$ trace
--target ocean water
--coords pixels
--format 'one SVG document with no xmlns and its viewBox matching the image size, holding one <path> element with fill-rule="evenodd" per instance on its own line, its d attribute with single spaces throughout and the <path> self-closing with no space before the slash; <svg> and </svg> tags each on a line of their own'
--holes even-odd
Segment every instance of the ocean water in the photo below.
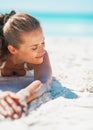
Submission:
<svg viewBox="0 0 93 130">
<path fill-rule="evenodd" d="M 26 10 L 23 12 L 25 12 L 37 18 L 40 22 L 43 29 L 44 35 L 47 36 L 78 36 L 93 37 L 93 13 L 88 13 L 84 14 L 78 13 L 66 13 L 50 12 L 35 12 Z M 11 11 L 0 11 L 0 13 L 4 13 L 9 12 Z"/>
<path fill-rule="evenodd" d="M 82 36 L 93 37 L 93 16 L 92 12 L 91 14 L 78 14 L 72 13 L 74 14 L 64 13 L 51 13 L 37 12 L 39 13 L 35 12 L 27 12 L 30 14 L 36 17 L 40 21 L 43 28 L 44 34 L 47 36 Z"/>
</svg>

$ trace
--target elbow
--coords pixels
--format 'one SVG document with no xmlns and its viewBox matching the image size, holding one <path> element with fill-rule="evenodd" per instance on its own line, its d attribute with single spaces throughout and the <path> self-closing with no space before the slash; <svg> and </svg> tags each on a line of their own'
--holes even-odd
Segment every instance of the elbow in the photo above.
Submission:
<svg viewBox="0 0 93 130">
<path fill-rule="evenodd" d="M 41 76 L 39 80 L 44 84 L 44 83 L 51 84 L 52 80 L 52 71 L 51 73 L 45 74 Z"/>
</svg>

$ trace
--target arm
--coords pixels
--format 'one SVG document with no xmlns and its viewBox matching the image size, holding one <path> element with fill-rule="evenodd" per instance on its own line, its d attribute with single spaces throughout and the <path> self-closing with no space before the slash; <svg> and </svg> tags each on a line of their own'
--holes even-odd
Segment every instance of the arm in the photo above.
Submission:
<svg viewBox="0 0 93 130">
<path fill-rule="evenodd" d="M 26 98 L 26 101 L 27 103 L 30 102 L 36 98 L 40 97 L 43 93 L 49 90 L 50 90 L 50 86 L 49 85 L 51 82 L 52 76 L 52 72 L 50 63 L 49 58 L 47 52 L 45 53 L 47 54 L 45 54 L 43 63 L 38 65 L 33 65 L 34 71 L 34 80 L 31 84 L 21 91 L 19 91 L 19 94 Z M 29 67 L 30 69 L 30 66 L 28 63 Z"/>
<path fill-rule="evenodd" d="M 38 65 L 35 65 L 34 68 L 34 80 L 39 80 L 43 83 L 49 83 L 50 85 L 52 78 L 52 71 L 50 62 L 49 57 L 47 51 L 44 57 L 43 63 Z"/>
</svg>

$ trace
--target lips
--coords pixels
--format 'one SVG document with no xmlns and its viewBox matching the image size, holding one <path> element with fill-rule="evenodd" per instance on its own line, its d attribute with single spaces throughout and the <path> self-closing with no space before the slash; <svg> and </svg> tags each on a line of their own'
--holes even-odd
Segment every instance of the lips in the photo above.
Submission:
<svg viewBox="0 0 93 130">
<path fill-rule="evenodd" d="M 35 58 L 43 58 L 45 56 L 43 55 L 39 56 Z"/>
<path fill-rule="evenodd" d="M 45 53 L 41 55 L 35 58 L 43 58 L 45 54 Z"/>
</svg>

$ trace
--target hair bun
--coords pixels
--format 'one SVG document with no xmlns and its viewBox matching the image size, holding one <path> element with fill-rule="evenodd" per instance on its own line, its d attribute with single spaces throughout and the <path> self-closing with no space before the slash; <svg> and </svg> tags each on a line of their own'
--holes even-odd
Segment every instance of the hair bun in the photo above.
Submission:
<svg viewBox="0 0 93 130">
<path fill-rule="evenodd" d="M 0 26 L 4 25 L 4 16 L 6 15 L 0 14 Z"/>
<path fill-rule="evenodd" d="M 10 17 L 15 14 L 17 13 L 13 10 L 8 14 L 5 14 L 3 22 L 5 24 Z"/>
<path fill-rule="evenodd" d="M 7 20 L 13 15 L 17 13 L 13 10 L 8 14 L 0 14 L 0 39 L 1 39 L 5 38 L 3 36 L 3 28 L 4 24 L 8 21 Z"/>
</svg>

